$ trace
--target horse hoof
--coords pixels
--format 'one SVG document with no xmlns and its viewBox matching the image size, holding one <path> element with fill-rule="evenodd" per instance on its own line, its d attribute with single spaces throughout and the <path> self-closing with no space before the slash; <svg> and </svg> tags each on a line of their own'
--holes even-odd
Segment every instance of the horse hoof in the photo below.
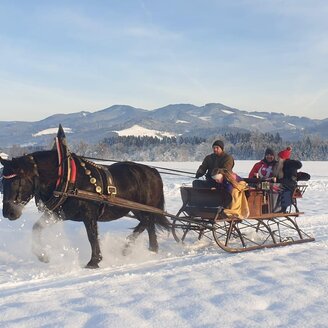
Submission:
<svg viewBox="0 0 328 328">
<path fill-rule="evenodd" d="M 39 261 L 43 263 L 49 263 L 49 257 L 47 255 L 43 254 L 39 255 L 37 255 Z"/>
<path fill-rule="evenodd" d="M 85 268 L 90 269 L 98 269 L 99 267 L 100 266 L 96 263 L 97 264 L 88 263 L 85 267 Z"/>
<path fill-rule="evenodd" d="M 149 251 L 154 254 L 157 254 L 158 252 L 158 248 L 149 248 Z"/>
<path fill-rule="evenodd" d="M 122 250 L 122 254 L 123 256 L 127 256 L 131 254 L 132 252 L 130 247 L 124 247 Z"/>
</svg>

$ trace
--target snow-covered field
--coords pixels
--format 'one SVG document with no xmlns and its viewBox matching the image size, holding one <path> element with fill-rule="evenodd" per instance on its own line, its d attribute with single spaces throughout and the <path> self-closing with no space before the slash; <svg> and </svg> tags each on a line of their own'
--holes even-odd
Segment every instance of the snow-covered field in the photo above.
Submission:
<svg viewBox="0 0 328 328">
<path fill-rule="evenodd" d="M 40 263 L 31 252 L 31 227 L 39 216 L 33 202 L 28 204 L 23 215 L 19 220 L 11 222 L 0 215 L 0 327 L 226 327 L 328 327 L 328 181 L 327 162 L 304 162 L 302 170 L 311 174 L 312 178 L 303 199 L 299 201 L 300 209 L 306 213 L 299 223 L 302 228 L 315 236 L 316 242 L 230 255 L 208 241 L 195 241 L 194 245 L 186 247 L 175 242 L 172 236 L 165 233 L 159 235 L 160 252 L 154 255 L 148 251 L 148 240 L 146 232 L 139 239 L 129 255 L 123 257 L 121 253 L 126 237 L 138 221 L 126 218 L 113 222 L 100 224 L 100 236 L 103 258 L 100 270 L 90 270 L 82 268 L 90 258 L 90 250 L 83 224 L 71 222 L 61 223 L 45 231 L 45 237 L 51 260 L 49 264 Z M 181 206 L 179 187 L 182 183 L 190 183 L 191 179 L 177 176 L 163 175 L 167 211 L 174 214 Z M 194 172 L 200 163 L 149 163 L 155 165 Z M 254 161 L 237 161 L 235 171 L 245 177 Z"/>
</svg>

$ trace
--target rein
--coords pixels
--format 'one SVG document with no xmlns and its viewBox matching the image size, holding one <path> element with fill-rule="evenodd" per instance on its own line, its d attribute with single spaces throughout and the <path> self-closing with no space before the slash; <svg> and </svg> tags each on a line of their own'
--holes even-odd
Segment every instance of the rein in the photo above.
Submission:
<svg viewBox="0 0 328 328">
<path fill-rule="evenodd" d="M 168 173 L 171 172 L 175 172 L 179 173 L 190 174 L 192 175 L 192 178 L 194 178 L 195 173 L 193 172 L 184 171 L 180 170 L 165 168 L 166 167 L 153 166 L 149 166 L 156 169 L 159 169 L 168 171 L 170 172 L 162 172 L 159 173 L 172 175 L 185 176 L 180 174 Z M 118 163 L 123 161 L 121 161 L 109 159 L 96 158 L 94 157 L 80 156 L 83 158 L 87 159 L 96 160 L 100 161 Z"/>
</svg>

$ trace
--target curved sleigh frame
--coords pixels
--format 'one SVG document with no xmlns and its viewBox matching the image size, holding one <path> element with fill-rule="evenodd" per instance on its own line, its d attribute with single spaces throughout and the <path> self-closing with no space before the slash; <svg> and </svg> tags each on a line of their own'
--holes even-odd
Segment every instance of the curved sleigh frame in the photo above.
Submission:
<svg viewBox="0 0 328 328">
<path fill-rule="evenodd" d="M 298 211 L 297 204 L 297 199 L 293 196 L 292 205 L 289 207 L 288 212 L 272 212 L 276 195 L 268 189 L 256 188 L 250 190 L 248 200 L 250 211 L 250 216 L 246 219 L 240 219 L 236 217 L 228 217 L 224 214 L 223 209 L 228 207 L 231 201 L 231 196 L 226 190 L 219 190 L 203 189 L 188 187 L 181 187 L 181 196 L 183 204 L 172 223 L 172 233 L 175 240 L 186 244 L 195 242 L 195 240 L 203 238 L 208 238 L 215 241 L 217 245 L 225 251 L 233 253 L 249 251 L 257 249 L 276 247 L 308 242 L 316 240 L 300 228 L 297 221 L 303 213 Z M 299 194 L 302 196 L 307 186 L 298 186 Z"/>
</svg>

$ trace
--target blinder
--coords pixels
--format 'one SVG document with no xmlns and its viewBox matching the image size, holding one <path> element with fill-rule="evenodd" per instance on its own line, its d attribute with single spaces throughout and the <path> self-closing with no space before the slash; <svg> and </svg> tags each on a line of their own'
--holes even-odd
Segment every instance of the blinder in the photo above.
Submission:
<svg viewBox="0 0 328 328">
<path fill-rule="evenodd" d="M 25 206 L 34 196 L 35 191 L 37 183 L 38 174 L 37 165 L 34 160 L 33 156 L 29 155 L 31 156 L 28 156 L 28 160 L 33 164 L 33 177 L 31 177 L 26 175 L 22 175 L 15 173 L 1 176 L 3 180 L 8 180 L 15 179 L 15 177 L 18 181 L 18 186 L 15 198 L 14 199 L 9 201 L 4 199 L 4 203 L 8 203 L 10 202 L 16 205 L 21 205 Z M 26 183 L 26 180 L 28 180 L 33 184 L 33 188 L 32 191 L 28 197 L 24 200 L 22 200 L 23 196 L 23 188 Z"/>
</svg>

